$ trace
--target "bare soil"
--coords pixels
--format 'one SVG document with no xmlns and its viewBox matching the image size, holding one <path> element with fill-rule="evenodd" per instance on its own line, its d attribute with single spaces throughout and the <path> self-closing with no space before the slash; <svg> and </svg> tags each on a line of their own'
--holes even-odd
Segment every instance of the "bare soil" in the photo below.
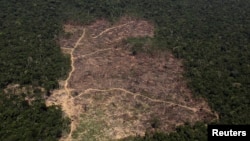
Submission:
<svg viewBox="0 0 250 141">
<path fill-rule="evenodd" d="M 173 131 L 176 127 L 186 122 L 193 123 L 199 121 L 204 121 L 209 122 L 218 118 L 217 114 L 211 111 L 206 102 L 200 98 L 194 98 L 188 88 L 182 75 L 183 73 L 182 61 L 177 59 L 170 52 L 156 52 L 150 55 L 145 53 L 132 54 L 128 45 L 121 41 L 131 37 L 154 37 L 154 26 L 149 22 L 142 20 L 125 17 L 113 25 L 105 20 L 98 20 L 90 25 L 86 26 L 65 25 L 65 32 L 71 34 L 62 38 L 59 42 L 64 52 L 71 55 L 71 70 L 67 79 L 60 82 L 60 89 L 54 90 L 52 95 L 47 100 L 47 106 L 52 104 L 61 105 L 66 115 L 70 117 L 72 121 L 70 134 L 61 139 L 64 140 L 112 140 L 124 138 L 129 136 L 144 135 L 145 131 L 154 131 L 159 130 L 168 132 Z"/>
</svg>

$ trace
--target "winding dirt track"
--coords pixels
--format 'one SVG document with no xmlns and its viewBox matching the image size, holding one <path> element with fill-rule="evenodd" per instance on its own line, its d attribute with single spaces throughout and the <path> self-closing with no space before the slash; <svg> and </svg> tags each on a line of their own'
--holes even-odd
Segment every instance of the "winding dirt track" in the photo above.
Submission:
<svg viewBox="0 0 250 141">
<path fill-rule="evenodd" d="M 77 41 L 75 45 L 71 51 L 70 53 L 71 59 L 71 70 L 69 74 L 67 79 L 66 79 L 64 87 L 67 94 L 70 96 L 70 93 L 68 87 L 68 82 L 71 77 L 71 76 L 75 69 L 74 62 L 74 58 L 73 54 L 75 50 L 78 46 L 82 39 L 84 38 L 85 34 L 85 29 L 83 29 L 83 32 L 79 39 Z"/>
<path fill-rule="evenodd" d="M 85 34 L 85 29 L 83 29 L 83 32 L 79 39 L 77 41 L 75 45 L 71 51 L 70 53 L 71 59 L 71 70 L 68 76 L 68 77 L 65 82 L 64 88 L 70 100 L 71 99 L 74 98 L 70 95 L 70 91 L 68 87 L 68 83 L 71 77 L 71 76 L 75 69 L 74 63 L 74 59 L 73 54 L 75 50 L 78 46 L 82 39 L 84 38 Z M 67 139 L 67 140 L 71 140 L 71 136 L 74 129 L 76 128 L 73 122 L 71 123 L 71 127 L 69 135 Z M 68 111 L 69 111 L 70 109 L 72 109 L 67 106 L 63 106 L 63 110 Z M 66 100 L 63 104 L 64 105 L 68 105 L 66 104 L 67 102 Z M 67 112 L 65 113 L 69 113 L 71 112 Z M 70 117 L 73 115 L 69 115 Z"/>
<path fill-rule="evenodd" d="M 106 29 L 97 35 L 91 38 L 95 38 L 94 39 L 99 37 L 103 35 L 105 33 L 113 29 L 114 29 L 128 25 L 134 22 L 135 21 L 133 21 L 120 25 L 109 28 Z"/>
<path fill-rule="evenodd" d="M 147 99 L 148 99 L 153 102 L 157 102 L 164 103 L 172 105 L 178 106 L 185 109 L 189 110 L 193 112 L 197 112 L 198 110 L 199 109 L 183 105 L 178 104 L 171 102 L 161 100 L 155 99 L 153 99 L 147 96 L 143 95 L 139 93 L 134 93 L 122 88 L 111 88 L 106 90 L 96 89 L 88 88 L 90 89 L 85 90 L 84 93 L 82 93 L 76 97 L 80 97 L 80 96 L 90 92 L 96 91 L 101 92 L 106 92 L 118 90 L 119 91 L 126 92 L 124 93 L 129 94 L 134 96 L 135 99 L 136 97 L 137 96 L 143 97 Z"/>
<path fill-rule="evenodd" d="M 114 48 L 107 48 L 101 49 L 82 55 L 76 56 L 75 58 L 74 53 L 75 51 L 80 45 L 84 47 L 81 42 L 83 41 L 85 36 L 86 31 L 85 27 L 84 29 L 83 27 L 81 36 L 79 37 L 74 46 L 70 51 L 71 69 L 67 78 L 64 83 L 64 85 L 63 89 L 59 90 L 57 90 L 52 94 L 51 99 L 57 99 L 55 100 L 48 100 L 47 105 L 51 105 L 53 104 L 62 106 L 62 110 L 72 119 L 70 127 L 71 127 L 70 132 L 67 138 L 61 140 L 71 141 L 72 139 L 72 134 L 75 130 L 77 126 L 78 122 L 78 115 L 75 115 L 75 111 L 78 111 L 77 107 L 74 107 L 74 99 L 78 98 L 83 95 L 92 92 L 104 92 L 117 91 L 121 91 L 127 94 L 132 95 L 133 95 L 134 99 L 137 97 L 142 97 L 147 99 L 153 102 L 160 103 L 177 106 L 184 109 L 191 111 L 194 113 L 198 112 L 200 109 L 196 107 L 192 107 L 168 101 L 157 99 L 155 99 L 139 93 L 134 93 L 124 88 L 114 87 L 113 87 L 106 89 L 88 88 L 83 90 L 80 94 L 74 97 L 71 94 L 71 92 L 76 89 L 70 88 L 69 83 L 75 70 L 76 70 L 75 65 L 75 61 L 81 58 L 88 57 L 89 57 L 98 53 L 111 50 Z M 95 39 L 99 38 L 103 35 L 108 32 L 128 25 L 134 22 L 135 21 L 131 21 L 124 24 L 108 28 L 100 32 L 99 34 L 92 37 L 91 38 Z M 210 109 L 204 108 L 203 109 L 203 110 L 214 115 L 217 119 L 219 118 L 217 114 L 212 112 Z M 110 42 L 109 43 L 115 42 L 120 40 L 124 38 L 118 36 L 118 38 L 114 39 Z M 66 96 L 61 94 L 66 93 Z"/>
</svg>

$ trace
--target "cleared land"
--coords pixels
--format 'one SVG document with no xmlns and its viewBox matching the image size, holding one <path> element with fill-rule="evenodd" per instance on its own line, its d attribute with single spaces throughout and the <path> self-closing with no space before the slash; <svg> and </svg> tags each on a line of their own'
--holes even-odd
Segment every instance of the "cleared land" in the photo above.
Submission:
<svg viewBox="0 0 250 141">
<path fill-rule="evenodd" d="M 68 77 L 65 81 L 60 81 L 61 88 L 53 91 L 53 93 L 47 100 L 47 106 L 52 104 L 61 105 L 63 110 L 72 120 L 70 134 L 61 140 L 102 140 L 120 139 L 129 136 L 138 135 L 142 135 L 147 131 L 154 131 L 158 130 L 171 131 L 177 126 L 187 122 L 206 121 L 210 121 L 218 118 L 217 115 L 210 110 L 206 102 L 202 99 L 198 99 L 193 97 L 182 76 L 183 72 L 182 62 L 174 57 L 173 55 L 167 52 L 155 52 L 150 55 L 146 53 L 137 53 L 136 55 L 131 52 L 131 46 L 124 41 L 129 37 L 153 37 L 154 29 L 153 25 L 146 21 L 125 17 L 113 25 L 105 20 L 98 20 L 94 23 L 88 26 L 81 26 L 65 24 L 65 32 L 68 33 L 67 37 L 62 37 L 59 42 L 64 52 L 71 55 L 71 70 Z"/>
</svg>

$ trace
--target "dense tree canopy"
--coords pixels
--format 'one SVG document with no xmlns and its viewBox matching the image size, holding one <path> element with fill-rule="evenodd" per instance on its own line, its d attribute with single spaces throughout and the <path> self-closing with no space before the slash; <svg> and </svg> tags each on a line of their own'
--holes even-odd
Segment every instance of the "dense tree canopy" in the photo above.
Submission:
<svg viewBox="0 0 250 141">
<path fill-rule="evenodd" d="M 56 140 L 62 136 L 62 129 L 67 129 L 68 120 L 62 117 L 62 112 L 59 108 L 54 106 L 46 107 L 45 103 L 41 100 L 37 99 L 29 103 L 25 99 L 24 101 L 25 94 L 19 95 L 10 94 L 6 94 L 0 93 L 0 119 L 1 123 L 0 128 L 0 140 L 12 141 L 27 140 Z"/>
<path fill-rule="evenodd" d="M 3 89 L 9 84 L 16 83 L 27 85 L 41 86 L 49 90 L 56 88 L 58 85 L 56 80 L 66 75 L 69 67 L 69 61 L 66 57 L 62 55 L 56 41 L 58 35 L 61 30 L 63 22 L 71 21 L 87 24 L 97 18 L 106 18 L 113 22 L 122 15 L 129 15 L 144 18 L 153 21 L 156 27 L 155 36 L 153 40 L 154 44 L 159 49 L 166 49 L 172 51 L 176 56 L 185 60 L 186 77 L 189 81 L 189 86 L 196 96 L 201 96 L 207 99 L 211 107 L 220 114 L 220 123 L 231 124 L 250 124 L 249 114 L 250 116 L 250 93 L 250 66 L 249 62 L 250 58 L 250 21 L 249 17 L 250 9 L 250 1 L 244 0 L 188 0 L 184 1 L 178 0 L 74 0 L 70 1 L 52 0 L 19 1 L 15 0 L 0 0 L 0 7 L 0 88 Z M 174 139 L 179 137 L 185 140 L 187 137 L 192 138 L 192 134 L 197 130 L 194 128 L 203 128 L 203 126 L 185 126 L 175 133 L 168 136 Z M 41 111 L 39 117 L 51 113 L 53 118 L 60 114 L 53 108 L 49 108 L 45 110 L 35 106 L 34 109 L 23 102 L 19 107 L 30 114 L 36 110 Z M 23 119 L 24 122 L 30 118 L 25 114 L 20 118 L 19 113 L 13 107 L 13 102 L 9 102 L 6 106 L 11 108 L 5 112 L 1 111 L 1 121 L 6 119 L 2 115 L 13 115 L 13 118 Z M 2 137 L 16 138 L 11 135 L 22 130 L 18 128 L 10 132 L 5 131 L 0 133 Z M 11 129 L 19 125 L 16 121 L 11 124 L 7 120 L 3 128 Z M 167 135 L 158 134 L 151 136 L 154 140 L 164 140 Z M 36 133 L 28 132 L 26 134 L 37 135 L 43 127 L 37 127 Z M 9 100 L 20 101 L 21 98 L 10 98 Z M 55 131 L 51 137 L 54 138 L 59 132 Z M 205 130 L 201 130 L 199 134 L 203 134 Z M 1 99 L 4 99 L 5 95 L 1 95 Z M 181 134 L 186 131 L 189 134 Z M 61 117 L 57 116 L 60 122 Z M 44 137 L 47 133 L 42 133 Z"/>
<path fill-rule="evenodd" d="M 61 24 L 59 21 L 57 4 L 52 1 L 44 1 L 40 0 L 30 1 L 26 0 L 22 1 L 14 0 L 0 0 L 0 57 L 0 89 L 4 89 L 8 85 L 12 84 L 31 85 L 35 87 L 42 86 L 48 91 L 58 86 L 57 79 L 65 75 L 69 67 L 69 62 L 67 58 L 61 54 L 60 50 L 55 41 L 61 28 Z M 61 109 L 56 107 L 46 107 L 40 93 L 36 93 L 37 97 L 30 106 L 24 98 L 30 95 L 24 92 L 22 96 L 15 95 L 13 92 L 8 94 L 1 92 L 0 95 L 0 140 L 8 140 L 12 141 L 19 140 L 58 140 L 62 135 L 63 130 L 67 127 L 67 122 L 63 117 Z"/>
<path fill-rule="evenodd" d="M 68 62 L 64 56 L 62 55 L 58 46 L 55 41 L 61 27 L 58 16 L 58 11 L 55 3 L 48 1 L 19 1 L 13 0 L 11 1 L 0 1 L 0 7 L 1 11 L 0 16 L 0 25 L 1 30 L 0 39 L 0 67 L 1 74 L 0 77 L 0 86 L 2 88 L 11 83 L 29 84 L 46 87 L 49 90 L 57 87 L 57 79 L 62 76 L 65 75 L 68 69 Z"/>
</svg>

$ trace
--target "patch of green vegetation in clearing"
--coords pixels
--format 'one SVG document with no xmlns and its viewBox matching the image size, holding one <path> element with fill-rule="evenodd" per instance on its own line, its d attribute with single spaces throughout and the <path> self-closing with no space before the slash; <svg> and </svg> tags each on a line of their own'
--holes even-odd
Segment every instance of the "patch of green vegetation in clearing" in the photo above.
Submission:
<svg viewBox="0 0 250 141">
<path fill-rule="evenodd" d="M 107 125 L 103 111 L 100 109 L 95 109 L 95 110 L 90 112 L 82 114 L 80 118 L 81 118 L 80 123 L 78 126 L 77 130 L 74 132 L 73 133 L 73 139 L 79 141 L 98 141 L 96 140 L 103 141 L 107 141 L 111 140 L 107 135 Z"/>
<path fill-rule="evenodd" d="M 117 130 L 121 129 L 123 127 L 129 127 L 131 123 L 129 122 L 135 120 L 136 115 L 134 115 L 137 111 L 132 112 L 133 108 L 129 103 L 125 106 L 123 102 L 119 101 L 122 100 L 121 96 L 124 96 L 122 95 L 118 96 L 119 92 L 118 94 L 110 91 L 107 92 L 96 92 L 88 94 L 83 95 L 87 101 L 92 101 L 92 103 L 87 106 L 85 113 L 82 114 L 80 118 L 80 122 L 75 132 L 73 132 L 73 139 L 79 141 L 77 140 L 88 141 L 108 141 L 113 140 Z M 123 120 L 123 118 L 119 116 L 121 115 L 125 115 L 125 117 L 130 110 L 132 113 L 133 114 L 132 118 L 128 116 L 127 120 Z M 124 133 L 126 132 L 121 132 Z"/>
</svg>

